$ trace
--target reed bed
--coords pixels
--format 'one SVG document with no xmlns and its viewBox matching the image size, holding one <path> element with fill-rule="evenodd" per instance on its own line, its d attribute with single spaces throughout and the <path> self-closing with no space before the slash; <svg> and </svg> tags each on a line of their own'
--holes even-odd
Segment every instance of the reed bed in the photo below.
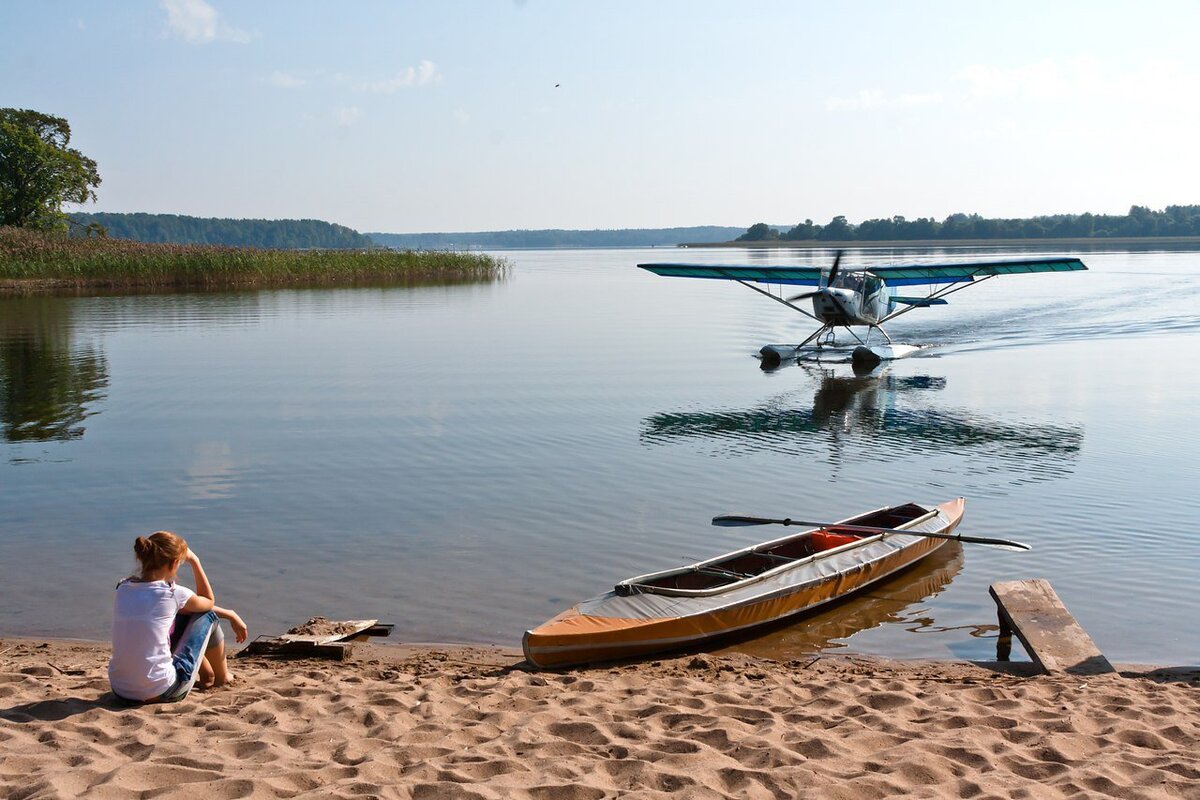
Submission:
<svg viewBox="0 0 1200 800">
<path fill-rule="evenodd" d="M 489 282 L 506 278 L 509 268 L 506 260 L 485 254 L 441 251 L 349 250 L 281 250 L 201 245 L 156 244 L 108 238 L 71 238 L 55 233 L 0 226 L 0 289 L 21 292 L 45 290 L 95 288 L 142 290 L 185 288 L 258 288 L 343 285 L 407 286 Z"/>
</svg>

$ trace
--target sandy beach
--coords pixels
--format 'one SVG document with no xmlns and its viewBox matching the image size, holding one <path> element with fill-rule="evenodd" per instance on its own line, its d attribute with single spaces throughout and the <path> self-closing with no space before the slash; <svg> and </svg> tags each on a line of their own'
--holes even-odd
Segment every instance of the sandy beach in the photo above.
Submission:
<svg viewBox="0 0 1200 800">
<path fill-rule="evenodd" d="M 1196 798 L 1200 789 L 1200 668 L 1123 668 L 1121 677 L 1034 677 L 1029 664 L 985 665 L 962 662 L 916 662 L 838 655 L 784 663 L 736 655 L 696 655 L 556 673 L 528 672 L 516 652 L 484 647 L 360 645 L 349 662 L 239 658 L 231 661 L 237 677 L 232 687 L 194 694 L 179 704 L 124 708 L 108 694 L 106 643 L 7 639 L 0 643 L 0 796 L 7 798 L 108 797 L 271 798 L 281 797 L 550 798 L 678 797 L 683 798 L 1057 797 Z"/>
</svg>

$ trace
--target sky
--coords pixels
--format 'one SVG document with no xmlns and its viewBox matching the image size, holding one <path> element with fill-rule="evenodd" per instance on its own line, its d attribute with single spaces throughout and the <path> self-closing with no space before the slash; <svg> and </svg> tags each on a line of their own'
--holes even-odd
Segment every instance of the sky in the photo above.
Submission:
<svg viewBox="0 0 1200 800">
<path fill-rule="evenodd" d="M 772 224 L 893 216 L 942 218 L 956 211 L 994 216 L 1126 212 L 1130 205 L 1200 204 L 1200 46 L 1200 4 L 1193 2 L 715 2 L 688 0 L 355 2 L 163 0 L 21 2 L 0 0 L 0 106 L 35 109 L 70 121 L 73 145 L 97 161 L 103 181 L 93 210 L 263 218 L 317 218 L 372 232 L 472 231 L 523 228 L 608 228 Z"/>
</svg>

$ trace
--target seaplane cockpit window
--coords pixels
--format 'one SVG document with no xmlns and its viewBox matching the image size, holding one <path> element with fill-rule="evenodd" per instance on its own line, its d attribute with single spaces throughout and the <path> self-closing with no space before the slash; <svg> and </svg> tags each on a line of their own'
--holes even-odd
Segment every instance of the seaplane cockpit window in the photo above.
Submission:
<svg viewBox="0 0 1200 800">
<path fill-rule="evenodd" d="M 862 277 L 855 273 L 841 273 L 833 282 L 832 286 L 838 288 L 845 288 L 857 291 L 862 290 Z"/>
</svg>

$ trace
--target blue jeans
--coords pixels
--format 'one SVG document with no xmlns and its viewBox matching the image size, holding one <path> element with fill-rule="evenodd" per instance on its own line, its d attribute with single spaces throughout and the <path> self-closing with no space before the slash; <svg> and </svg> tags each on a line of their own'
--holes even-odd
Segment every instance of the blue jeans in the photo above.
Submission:
<svg viewBox="0 0 1200 800">
<path fill-rule="evenodd" d="M 154 700 L 158 702 L 174 702 L 185 698 L 195 683 L 204 654 L 209 646 L 210 636 L 214 645 L 221 643 L 223 639 L 215 612 L 210 611 L 199 615 L 179 614 L 176 623 L 176 631 L 171 638 L 173 649 L 173 663 L 177 675 L 175 684 Z"/>
</svg>

